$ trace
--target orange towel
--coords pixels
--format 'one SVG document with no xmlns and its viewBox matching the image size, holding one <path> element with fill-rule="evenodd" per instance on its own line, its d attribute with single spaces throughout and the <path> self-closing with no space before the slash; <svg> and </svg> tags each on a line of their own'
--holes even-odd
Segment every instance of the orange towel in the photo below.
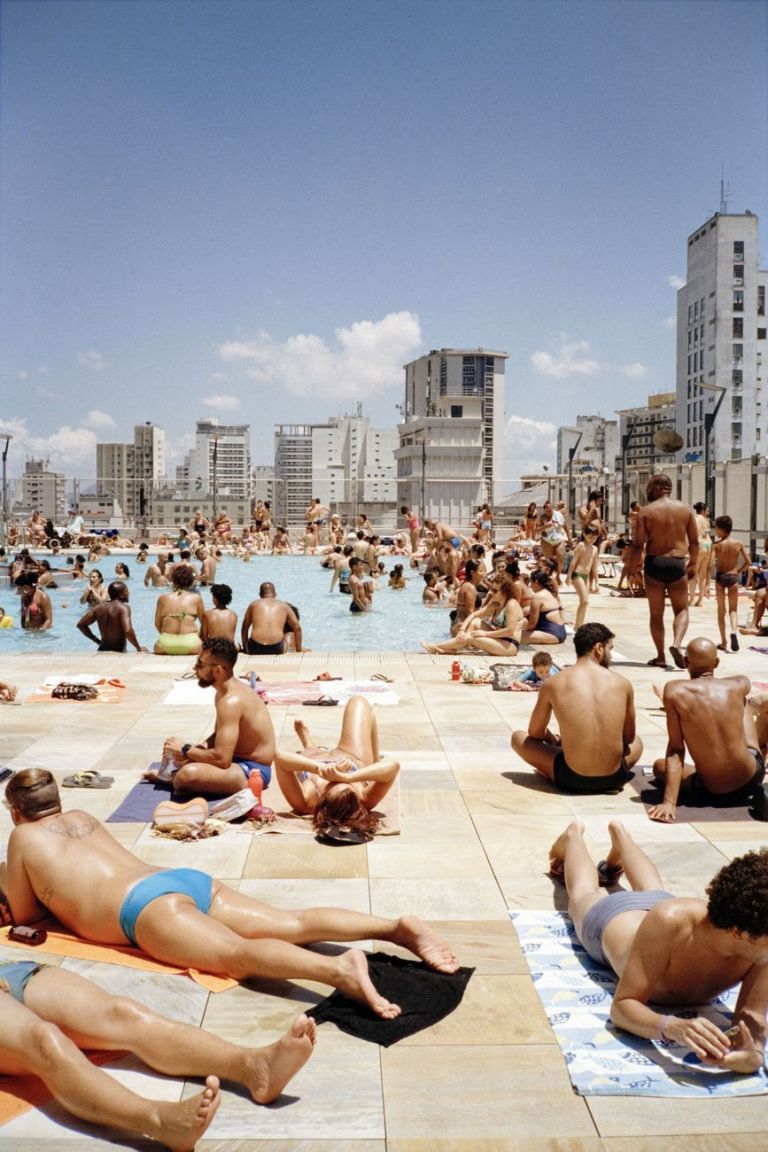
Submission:
<svg viewBox="0 0 768 1152">
<path fill-rule="evenodd" d="M 156 972 L 186 974 L 208 991 L 216 993 L 236 986 L 238 982 L 234 979 L 170 965 L 153 959 L 138 949 L 128 946 L 102 944 L 86 941 L 63 930 L 49 931 L 45 944 L 34 948 L 8 938 L 10 926 L 0 929 L 0 943 L 23 949 L 28 957 L 39 957 L 44 953 L 104 962 Z"/>
<path fill-rule="evenodd" d="M 36 1076 L 0 1076 L 0 1126 L 31 1109 L 44 1103 L 52 1097 L 45 1084 Z M 91 1052 L 86 1054 L 90 1061 L 98 1066 L 120 1059 L 126 1053 L 122 1052 Z"/>
</svg>

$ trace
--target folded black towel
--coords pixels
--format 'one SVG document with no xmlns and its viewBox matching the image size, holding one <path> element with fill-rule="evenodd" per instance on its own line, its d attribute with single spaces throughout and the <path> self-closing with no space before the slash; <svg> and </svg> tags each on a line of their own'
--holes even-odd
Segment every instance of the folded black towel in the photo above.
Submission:
<svg viewBox="0 0 768 1152">
<path fill-rule="evenodd" d="M 384 953 L 368 954 L 369 973 L 375 986 L 382 996 L 401 1007 L 401 1015 L 391 1020 L 382 1019 L 367 1006 L 337 991 L 306 1013 L 320 1023 L 331 1021 L 348 1034 L 388 1047 L 406 1037 L 432 1025 L 445 1017 L 460 1004 L 467 984 L 474 969 L 462 967 L 450 974 L 435 971 L 419 961 L 407 960 Z"/>
</svg>

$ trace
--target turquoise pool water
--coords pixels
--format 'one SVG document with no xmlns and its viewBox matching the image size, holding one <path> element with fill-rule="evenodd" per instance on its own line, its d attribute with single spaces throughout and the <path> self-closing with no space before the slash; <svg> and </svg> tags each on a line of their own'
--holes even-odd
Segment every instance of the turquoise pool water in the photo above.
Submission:
<svg viewBox="0 0 768 1152">
<path fill-rule="evenodd" d="M 267 579 L 274 583 L 279 597 L 299 607 L 305 647 L 317 651 L 418 651 L 420 640 L 435 642 L 448 636 L 448 608 L 427 609 L 422 605 L 423 577 L 412 573 L 405 591 L 389 590 L 386 577 L 381 579 L 372 611 L 364 616 L 349 613 L 349 596 L 329 591 L 331 576 L 316 557 L 255 557 L 248 563 L 226 555 L 219 564 L 216 582 L 229 584 L 233 591 L 232 607 L 238 614 L 238 626 L 248 602 L 258 597 L 259 584 Z M 58 577 L 61 586 L 50 591 L 53 608 L 53 627 L 46 633 L 25 632 L 19 626 L 18 596 L 7 584 L 0 585 L 0 606 L 15 619 L 15 628 L 0 631 L 0 653 L 94 651 L 94 646 L 76 629 L 76 622 L 87 609 L 78 602 L 85 584 L 72 581 L 66 572 Z M 155 640 L 154 609 L 159 590 L 143 587 L 146 565 L 136 564 L 134 556 L 114 555 L 86 568 L 98 567 L 107 582 L 115 578 L 115 563 L 127 562 L 131 575 L 128 583 L 134 627 L 139 642 L 151 650 Z M 201 590 L 206 607 L 211 606 L 210 591 L 206 587 Z M 384 558 L 388 571 L 399 558 Z M 63 567 L 64 561 L 59 557 L 51 564 Z"/>
</svg>

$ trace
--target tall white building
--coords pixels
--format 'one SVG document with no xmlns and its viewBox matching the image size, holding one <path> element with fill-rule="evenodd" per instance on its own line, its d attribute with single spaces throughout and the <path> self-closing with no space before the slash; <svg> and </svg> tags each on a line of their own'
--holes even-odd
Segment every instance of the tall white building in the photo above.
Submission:
<svg viewBox="0 0 768 1152">
<path fill-rule="evenodd" d="M 176 489 L 184 495 L 201 498 L 207 496 L 245 500 L 250 498 L 251 484 L 250 453 L 250 425 L 224 425 L 215 420 L 197 420 L 195 446 L 187 455 L 183 465 L 176 468 Z"/>
<path fill-rule="evenodd" d="M 508 353 L 482 349 L 446 349 L 434 350 L 405 366 L 405 387 L 404 420 L 398 427 L 398 502 L 419 510 L 421 515 L 442 519 L 457 526 L 469 524 L 478 505 L 484 502 L 497 503 L 501 497 L 505 406 L 505 364 Z"/>
<path fill-rule="evenodd" d="M 28 459 L 25 464 L 25 469 L 21 479 L 22 501 L 24 508 L 38 511 L 45 520 L 49 518 L 58 526 L 67 521 L 66 491 L 66 478 L 64 474 L 50 471 L 48 460 L 36 459 Z"/>
<path fill-rule="evenodd" d="M 276 426 L 274 477 L 275 517 L 288 524 L 304 523 L 304 511 L 313 497 L 343 515 L 354 515 L 360 507 L 395 503 L 396 495 L 394 455 L 397 442 L 396 429 L 373 429 L 359 406 L 356 415 L 332 416 L 323 424 L 285 424 Z"/>
<path fill-rule="evenodd" d="M 731 215 L 716 213 L 688 238 L 687 283 L 678 293 L 676 402 L 678 431 L 684 438 L 683 456 L 690 461 L 705 457 L 705 423 L 723 397 L 711 431 L 710 460 L 738 460 L 756 453 L 765 454 L 768 424 L 764 388 L 764 360 L 766 349 L 766 292 L 768 271 L 758 269 L 758 218 L 750 212 Z"/>
<path fill-rule="evenodd" d="M 154 493 L 165 477 L 166 459 L 165 431 L 149 422 L 134 426 L 134 443 L 97 443 L 97 456 L 96 495 L 112 497 L 118 503 L 127 522 L 132 523 L 142 519 L 152 520 Z"/>
<path fill-rule="evenodd" d="M 571 427 L 559 427 L 557 434 L 557 473 L 562 474 L 568 470 L 570 448 L 575 448 L 573 467 L 582 471 L 592 470 L 601 473 L 608 467 L 612 473 L 619 450 L 619 429 L 617 420 L 610 420 L 598 415 L 577 415 L 574 433 Z"/>
</svg>

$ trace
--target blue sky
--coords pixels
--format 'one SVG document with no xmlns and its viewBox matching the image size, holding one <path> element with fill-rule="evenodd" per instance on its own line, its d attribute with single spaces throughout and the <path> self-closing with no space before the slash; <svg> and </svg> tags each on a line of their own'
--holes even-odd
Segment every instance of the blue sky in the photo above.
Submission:
<svg viewBox="0 0 768 1152">
<path fill-rule="evenodd" d="M 566 2 L 278 0 L 84 0 L 4 1 L 0 7 L 1 378 L 0 428 L 14 433 L 9 471 L 19 473 L 27 453 L 43 454 L 64 471 L 93 475 L 96 440 L 131 440 L 133 423 L 150 420 L 165 428 L 172 454 L 178 461 L 200 416 L 252 424 L 253 463 L 270 463 L 274 423 L 321 420 L 361 403 L 376 425 L 394 425 L 403 391 L 402 363 L 434 347 L 481 346 L 507 351 L 507 478 L 554 459 L 554 428 L 585 412 L 607 414 L 674 386 L 675 284 L 685 274 L 686 237 L 719 207 L 721 165 L 731 188 L 730 210 L 762 215 L 763 251 L 768 247 L 767 147 L 768 6 L 757 0 Z"/>
</svg>

